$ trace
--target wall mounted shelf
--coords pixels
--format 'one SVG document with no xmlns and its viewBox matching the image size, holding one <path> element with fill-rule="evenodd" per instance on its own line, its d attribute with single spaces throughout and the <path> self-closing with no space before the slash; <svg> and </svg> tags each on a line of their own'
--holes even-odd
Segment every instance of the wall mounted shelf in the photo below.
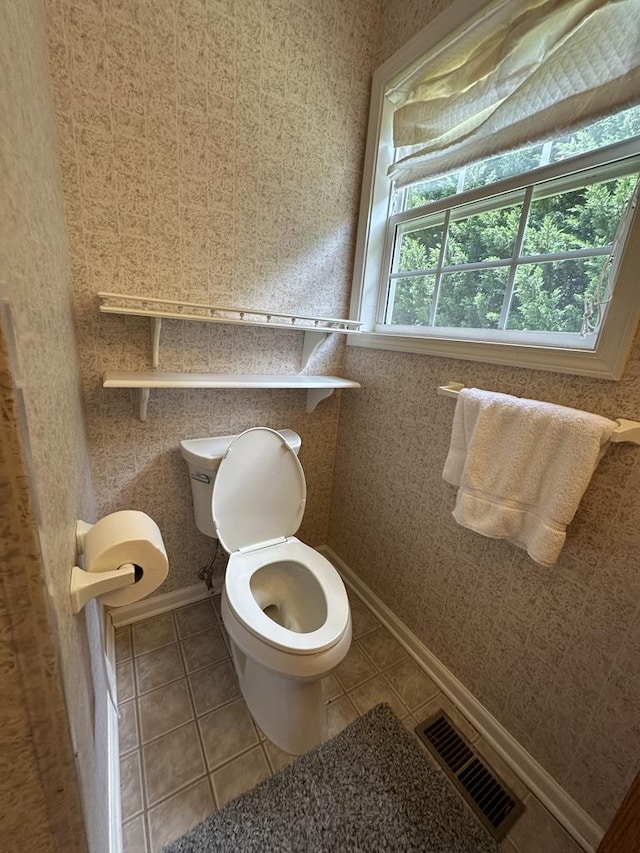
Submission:
<svg viewBox="0 0 640 853">
<path fill-rule="evenodd" d="M 140 389 L 140 420 L 145 422 L 147 415 L 147 406 L 151 389 L 168 388 L 197 389 L 307 389 L 306 412 L 313 412 L 319 402 L 331 396 L 335 389 L 346 388 L 360 388 L 360 383 L 338 377 L 309 375 L 263 375 L 132 372 L 109 372 L 103 375 L 103 388 Z"/>
<path fill-rule="evenodd" d="M 130 295 L 100 292 L 100 312 L 150 317 L 151 323 L 151 338 L 152 366 L 157 367 L 159 363 L 159 347 L 162 318 L 253 326 L 302 331 L 305 336 L 303 347 L 302 370 L 306 367 L 312 355 L 329 334 L 358 334 L 361 325 L 360 321 L 264 311 L 260 309 L 219 306 Z"/>
</svg>

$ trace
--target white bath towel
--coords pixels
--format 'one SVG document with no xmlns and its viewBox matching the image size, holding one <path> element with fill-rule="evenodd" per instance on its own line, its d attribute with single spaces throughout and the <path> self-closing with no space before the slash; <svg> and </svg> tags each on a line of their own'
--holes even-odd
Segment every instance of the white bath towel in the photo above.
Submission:
<svg viewBox="0 0 640 853">
<path fill-rule="evenodd" d="M 453 516 L 460 525 L 489 537 L 506 539 L 527 551 L 536 562 L 549 566 L 556 562 L 566 538 L 566 528 L 573 518 L 594 471 L 617 424 L 603 417 L 570 408 L 474 389 L 463 389 L 459 395 L 454 417 L 450 448 L 443 471 L 443 479 L 459 487 Z"/>
</svg>

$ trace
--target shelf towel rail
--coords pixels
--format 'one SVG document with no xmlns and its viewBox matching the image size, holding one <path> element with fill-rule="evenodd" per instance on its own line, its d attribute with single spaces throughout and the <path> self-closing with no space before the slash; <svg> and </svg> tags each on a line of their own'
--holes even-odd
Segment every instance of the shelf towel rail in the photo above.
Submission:
<svg viewBox="0 0 640 853">
<path fill-rule="evenodd" d="M 223 306 L 131 295 L 100 292 L 98 296 L 100 301 L 99 310 L 104 313 L 149 317 L 151 324 L 151 355 L 153 368 L 159 367 L 159 350 L 162 319 L 172 319 L 264 327 L 300 331 L 304 333 L 302 361 L 302 371 L 307 367 L 312 356 L 329 334 L 354 334 L 360 331 L 361 321 L 294 314 L 250 308 Z"/>
<path fill-rule="evenodd" d="M 610 441 L 616 443 L 630 443 L 640 445 L 640 422 L 619 418 L 616 421 L 618 426 L 611 437 Z M 455 381 L 451 381 L 445 385 L 438 387 L 438 395 L 457 398 L 461 390 L 465 388 L 465 384 Z"/>
<path fill-rule="evenodd" d="M 344 333 L 358 332 L 362 322 L 354 320 L 284 313 L 276 310 L 269 311 L 261 309 L 225 306 L 141 296 L 99 292 L 100 312 L 188 320 L 224 323 L 236 323 L 254 326 L 258 325 L 274 328 L 295 329 Z"/>
</svg>

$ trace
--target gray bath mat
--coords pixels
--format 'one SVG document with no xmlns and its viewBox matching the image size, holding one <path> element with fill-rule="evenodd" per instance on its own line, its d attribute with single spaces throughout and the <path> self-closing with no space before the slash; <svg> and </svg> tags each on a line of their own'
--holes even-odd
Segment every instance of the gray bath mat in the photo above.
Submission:
<svg viewBox="0 0 640 853">
<path fill-rule="evenodd" d="M 330 741 L 302 757 L 273 777 L 236 799 L 164 849 L 164 853 L 316 853 L 371 853 L 375 851 L 395 851 L 405 853 L 496 853 L 496 844 L 467 809 L 442 773 L 432 765 L 420 746 L 387 705 L 379 705 Z"/>
</svg>

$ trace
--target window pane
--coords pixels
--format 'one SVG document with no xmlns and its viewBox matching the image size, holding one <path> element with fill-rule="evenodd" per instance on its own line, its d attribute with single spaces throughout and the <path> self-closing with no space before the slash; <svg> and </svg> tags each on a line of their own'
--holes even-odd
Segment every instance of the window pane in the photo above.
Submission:
<svg viewBox="0 0 640 853">
<path fill-rule="evenodd" d="M 595 184 L 576 190 L 538 199 L 532 202 L 524 241 L 523 254 L 531 255 L 565 251 L 587 247 L 604 247 L 612 243 L 621 214 L 633 191 L 637 176 L 629 175 L 614 180 Z"/>
<path fill-rule="evenodd" d="M 429 323 L 435 283 L 435 276 L 422 276 L 406 277 L 392 280 L 390 291 L 389 318 L 387 322 L 402 325 L 428 325 Z"/>
<path fill-rule="evenodd" d="M 585 294 L 591 294 L 597 283 L 604 265 L 608 263 L 608 257 L 600 257 L 560 261 L 542 264 L 524 264 L 519 267 L 516 274 L 514 291 L 506 328 L 515 330 L 577 332 L 581 330 Z"/>
<path fill-rule="evenodd" d="M 464 177 L 463 190 L 466 191 L 492 183 L 502 179 L 526 172 L 538 167 L 544 163 L 544 147 L 542 143 L 531 147 L 511 152 L 485 160 L 467 167 L 464 171 Z"/>
<path fill-rule="evenodd" d="M 521 204 L 509 207 L 488 211 L 451 222 L 449 228 L 447 239 L 445 264 L 449 265 L 510 258 L 513 254 L 521 212 Z"/>
<path fill-rule="evenodd" d="M 553 142 L 551 154 L 551 162 L 555 162 L 622 141 L 640 134 L 640 104 L 621 112 L 598 121 L 584 128 L 568 134 Z"/>
<path fill-rule="evenodd" d="M 565 135 L 559 138 L 496 156 L 469 166 L 455 172 L 408 188 L 402 205 L 400 200 L 404 191 L 398 191 L 398 209 L 409 210 L 432 201 L 448 197 L 457 193 L 481 187 L 503 179 L 530 171 L 548 163 L 567 159 L 640 135 L 640 104 L 600 120 L 584 128 Z"/>
<path fill-rule="evenodd" d="M 508 275 L 508 268 L 495 268 L 442 274 L 435 325 L 441 327 L 476 328 L 498 328 Z"/>
<path fill-rule="evenodd" d="M 406 197 L 404 207 L 405 210 L 410 210 L 430 202 L 453 195 L 458 191 L 458 183 L 459 173 L 457 172 L 451 174 L 409 187 L 406 192 Z"/>
<path fill-rule="evenodd" d="M 399 234 L 400 243 L 394 272 L 408 272 L 416 270 L 431 269 L 438 265 L 443 233 L 443 226 L 439 225 L 434 227 L 422 228 L 418 230 L 408 231 Z"/>
</svg>

